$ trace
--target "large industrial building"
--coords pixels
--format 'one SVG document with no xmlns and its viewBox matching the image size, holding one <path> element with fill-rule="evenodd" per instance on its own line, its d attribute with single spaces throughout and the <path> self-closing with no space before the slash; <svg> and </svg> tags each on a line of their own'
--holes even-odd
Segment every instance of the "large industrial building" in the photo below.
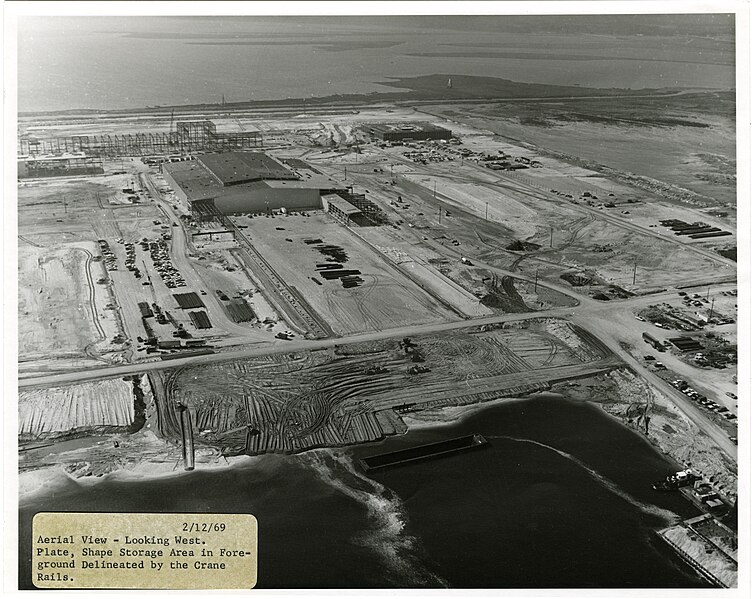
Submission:
<svg viewBox="0 0 756 599">
<path fill-rule="evenodd" d="M 206 206 L 210 201 L 221 214 L 262 213 L 284 208 L 290 211 L 297 211 L 322 208 L 321 195 L 332 193 L 341 187 L 336 181 L 321 174 L 309 173 L 303 178 L 282 163 L 265 154 L 257 152 L 226 152 L 224 153 L 200 155 L 196 159 L 166 164 L 163 169 L 165 179 L 188 209 L 193 209 L 193 205 L 200 201 Z"/>
<path fill-rule="evenodd" d="M 418 141 L 430 139 L 432 140 L 451 139 L 453 135 L 451 131 L 442 127 L 426 122 L 403 122 L 405 123 L 381 124 L 367 124 L 362 127 L 371 137 L 387 142 Z"/>
<path fill-rule="evenodd" d="M 155 131 L 121 134 L 91 135 L 79 135 L 41 139 L 36 138 L 27 131 L 19 135 L 18 144 L 18 155 L 35 157 L 48 154 L 59 155 L 66 153 L 84 153 L 90 157 L 144 156 L 174 154 L 183 155 L 198 152 L 245 150 L 261 147 L 263 142 L 261 132 L 249 131 L 218 132 L 214 122 L 206 120 L 178 120 L 173 131 L 173 124 L 169 131 Z"/>
<path fill-rule="evenodd" d="M 86 155 L 82 152 L 74 153 L 61 153 L 53 155 L 27 155 L 18 157 L 18 179 L 29 178 L 104 174 L 103 159 Z"/>
</svg>

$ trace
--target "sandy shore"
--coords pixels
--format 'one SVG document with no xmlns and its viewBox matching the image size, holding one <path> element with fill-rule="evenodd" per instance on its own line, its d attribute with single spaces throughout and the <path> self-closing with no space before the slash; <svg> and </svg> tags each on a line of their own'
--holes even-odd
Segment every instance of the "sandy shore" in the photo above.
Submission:
<svg viewBox="0 0 756 599">
<path fill-rule="evenodd" d="M 507 403 L 524 402 L 537 397 L 552 397 L 591 402 L 601 407 L 607 414 L 642 435 L 659 451 L 681 464 L 690 463 L 707 477 L 718 481 L 718 490 L 731 499 L 737 495 L 737 476 L 731 470 L 734 465 L 724 464 L 721 453 L 715 451 L 712 442 L 700 434 L 691 436 L 690 424 L 670 402 L 644 385 L 642 381 L 623 372 L 614 372 L 608 375 L 558 384 L 553 390 L 521 397 L 507 397 L 475 404 L 437 408 L 414 413 L 403 417 L 410 431 L 442 427 L 455 424 L 482 410 Z M 140 480 L 178 476 L 182 474 L 180 446 L 160 439 L 149 429 L 133 435 L 118 434 L 107 437 L 92 437 L 90 443 L 80 439 L 76 449 L 58 452 L 53 445 L 47 455 L 34 458 L 19 475 L 19 494 L 22 501 L 41 493 L 49 492 L 66 479 L 74 480 L 81 484 L 96 484 L 103 479 Z M 223 456 L 218 449 L 207 446 L 198 446 L 196 454 L 196 470 L 231 468 L 263 458 L 261 456 Z M 650 415 L 648 432 L 644 432 L 646 414 Z"/>
</svg>

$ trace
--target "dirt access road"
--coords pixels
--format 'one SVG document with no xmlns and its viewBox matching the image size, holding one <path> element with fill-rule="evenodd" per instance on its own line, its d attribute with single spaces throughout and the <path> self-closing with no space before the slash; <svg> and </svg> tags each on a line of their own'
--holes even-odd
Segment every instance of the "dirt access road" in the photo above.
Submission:
<svg viewBox="0 0 756 599">
<path fill-rule="evenodd" d="M 586 303 L 576 307 L 557 308 L 529 314 L 513 314 L 455 322 L 394 329 L 373 333 L 352 336 L 347 339 L 332 339 L 320 341 L 298 341 L 250 349 L 231 351 L 217 354 L 179 358 L 168 363 L 161 361 L 39 377 L 20 381 L 19 388 L 25 388 L 78 382 L 197 364 L 202 364 L 254 357 L 265 355 L 332 348 L 337 345 L 341 345 L 460 329 L 468 327 L 550 317 L 567 318 L 595 335 L 635 370 L 640 376 L 666 396 L 670 397 L 681 411 L 704 432 L 710 436 L 732 460 L 737 460 L 737 450 L 726 434 L 694 406 L 687 397 L 677 392 L 661 379 L 649 371 L 629 352 L 623 349 L 618 339 L 638 340 L 638 323 L 631 312 L 639 300 L 656 301 L 658 296 L 648 296 L 642 298 L 604 303 L 593 301 L 589 307 Z M 628 309 L 617 309 L 618 304 L 628 304 Z"/>
<path fill-rule="evenodd" d="M 180 271 L 191 288 L 199 290 L 207 290 L 207 286 L 189 261 L 186 251 L 187 247 L 186 233 L 180 220 L 176 216 L 173 210 L 163 199 L 151 178 L 147 175 L 143 178 L 150 194 L 171 224 L 172 236 L 170 246 L 170 255 L 175 267 Z M 250 342 L 270 340 L 270 336 L 260 331 L 234 323 L 229 318 L 212 288 L 202 299 L 213 327 L 234 336 Z M 183 293 L 187 290 L 178 290 Z"/>
</svg>

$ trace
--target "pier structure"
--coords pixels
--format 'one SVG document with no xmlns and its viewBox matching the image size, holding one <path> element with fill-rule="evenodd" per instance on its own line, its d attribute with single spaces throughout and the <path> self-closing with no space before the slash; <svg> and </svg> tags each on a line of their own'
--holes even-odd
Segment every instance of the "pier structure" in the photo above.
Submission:
<svg viewBox="0 0 756 599">
<path fill-rule="evenodd" d="M 187 472 L 193 470 L 195 465 L 194 442 L 190 409 L 184 404 L 177 401 L 176 408 L 179 412 L 182 438 L 182 448 L 184 468 Z"/>
</svg>

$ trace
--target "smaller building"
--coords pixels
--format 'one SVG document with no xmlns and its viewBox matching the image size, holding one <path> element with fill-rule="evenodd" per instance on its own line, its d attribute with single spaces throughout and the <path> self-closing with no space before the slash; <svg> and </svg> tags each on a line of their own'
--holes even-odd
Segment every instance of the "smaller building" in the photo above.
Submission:
<svg viewBox="0 0 756 599">
<path fill-rule="evenodd" d="M 363 128 L 371 137 L 376 138 L 382 141 L 391 142 L 433 140 L 447 140 L 452 138 L 452 132 L 442 127 L 426 122 L 405 122 L 403 123 L 392 123 L 370 124 L 364 125 Z"/>
<path fill-rule="evenodd" d="M 338 195 L 336 194 L 327 194 L 321 197 L 324 209 L 338 221 L 344 224 L 348 224 L 363 216 L 362 211 Z"/>
<path fill-rule="evenodd" d="M 28 155 L 18 156 L 18 178 L 59 177 L 83 175 L 95 175 L 104 173 L 102 158 L 89 156 L 82 152 L 77 153 L 63 153 L 47 155 Z"/>
</svg>

